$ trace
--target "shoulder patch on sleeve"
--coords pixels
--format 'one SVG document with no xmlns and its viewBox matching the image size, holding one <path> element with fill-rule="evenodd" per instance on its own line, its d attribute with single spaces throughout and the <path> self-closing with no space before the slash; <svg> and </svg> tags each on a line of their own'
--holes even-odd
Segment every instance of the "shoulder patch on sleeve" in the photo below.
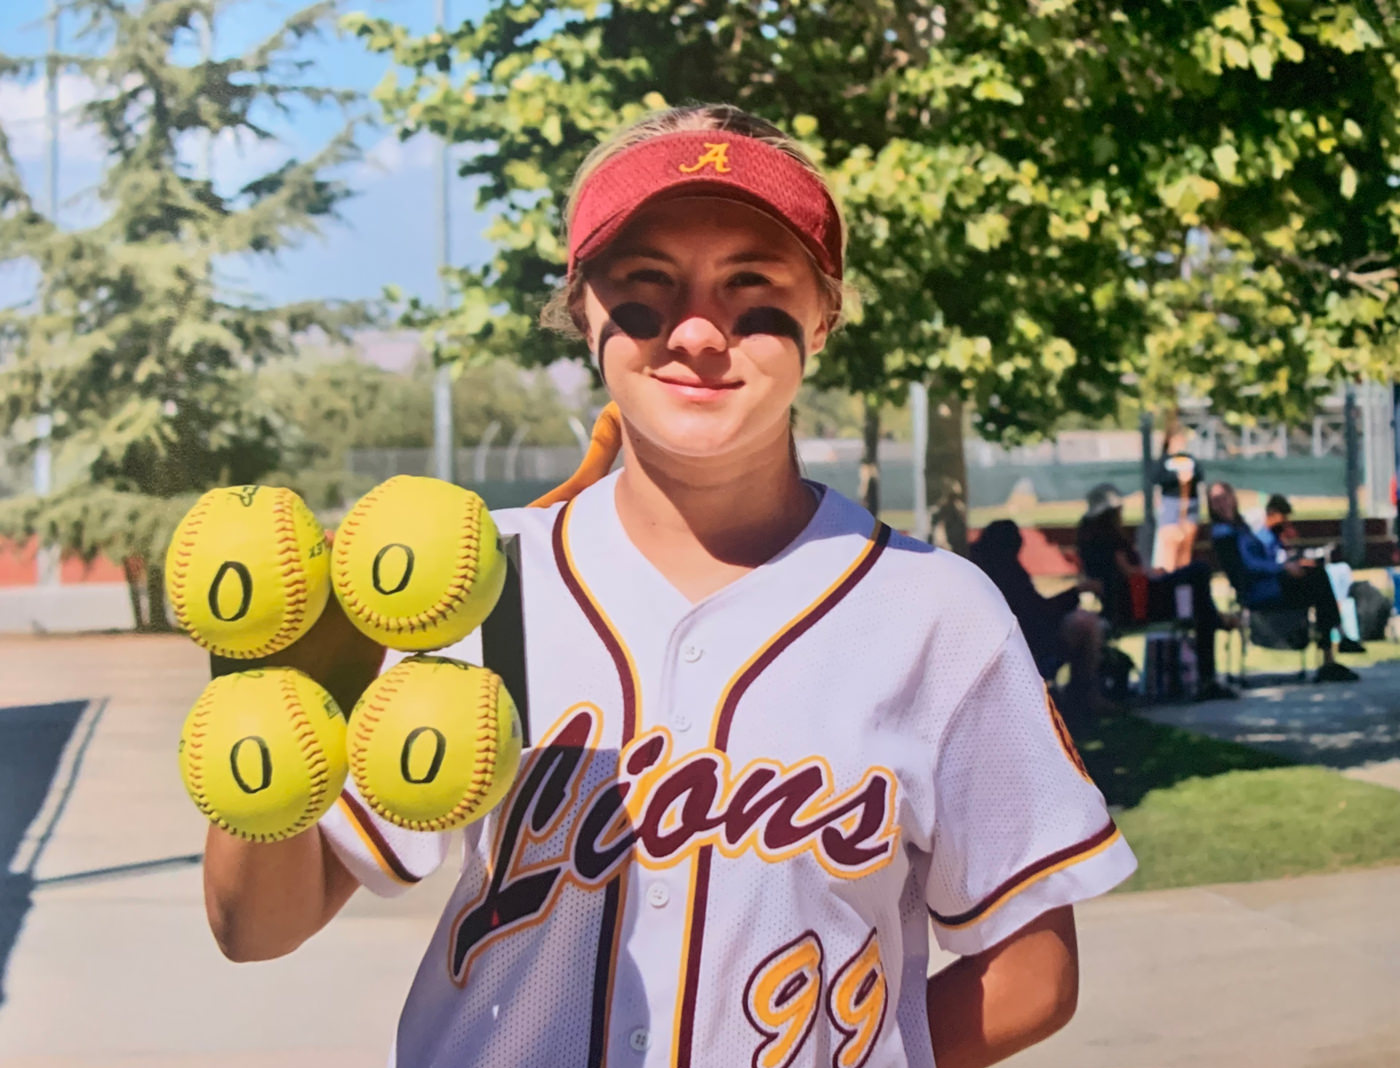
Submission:
<svg viewBox="0 0 1400 1068">
<path fill-rule="evenodd" d="M 1060 746 L 1067 758 L 1084 780 L 1093 784 L 1093 781 L 1056 704 L 1047 685 L 1046 692 L 1046 706 Z"/>
</svg>

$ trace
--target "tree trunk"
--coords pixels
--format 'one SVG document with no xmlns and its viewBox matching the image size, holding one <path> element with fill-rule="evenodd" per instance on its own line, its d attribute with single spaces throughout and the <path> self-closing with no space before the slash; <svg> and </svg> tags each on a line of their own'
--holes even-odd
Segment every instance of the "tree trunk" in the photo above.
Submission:
<svg viewBox="0 0 1400 1068">
<path fill-rule="evenodd" d="M 931 541 L 935 544 L 965 556 L 968 547 L 967 472 L 963 441 L 963 403 L 960 397 L 954 395 L 941 399 L 930 397 L 925 477 L 931 521 Z"/>
<path fill-rule="evenodd" d="M 123 569 L 127 585 L 133 616 L 135 628 L 138 632 L 146 629 L 146 618 L 143 608 L 143 601 L 142 592 L 144 585 L 144 580 L 137 560 L 131 557 L 123 559 Z"/>
<path fill-rule="evenodd" d="M 864 399 L 864 447 L 860 471 L 859 493 L 863 504 L 871 514 L 878 517 L 880 506 L 880 483 L 878 452 L 880 433 L 880 403 L 878 397 L 868 393 Z"/>
<path fill-rule="evenodd" d="M 164 587 L 163 564 L 153 561 L 146 561 L 145 571 L 146 575 L 146 601 L 148 630 L 159 632 L 167 632 L 172 629 L 167 613 Z"/>
</svg>

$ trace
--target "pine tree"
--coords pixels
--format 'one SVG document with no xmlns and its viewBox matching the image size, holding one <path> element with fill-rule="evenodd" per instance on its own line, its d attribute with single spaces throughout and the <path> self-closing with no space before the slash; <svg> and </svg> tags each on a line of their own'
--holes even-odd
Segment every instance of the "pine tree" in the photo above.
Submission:
<svg viewBox="0 0 1400 1068">
<path fill-rule="evenodd" d="M 0 411 L 21 463 L 32 461 L 43 411 L 51 411 L 55 485 L 52 495 L 16 497 L 0 506 L 0 535 L 39 539 L 89 560 L 100 553 L 125 562 L 138 627 L 164 629 L 163 552 L 176 521 L 201 492 L 214 486 L 256 481 L 278 468 L 280 445 L 289 431 L 251 384 L 257 366 L 292 352 L 298 336 L 315 328 L 338 331 L 358 310 L 322 301 L 268 307 L 220 282 L 221 264 L 267 260 L 320 228 L 350 191 L 333 171 L 355 155 L 353 120 L 308 159 L 292 159 L 232 191 L 219 189 L 193 158 L 204 139 L 272 138 L 259 119 L 264 110 L 347 104 L 348 95 L 303 83 L 307 64 L 293 55 L 299 41 L 319 33 L 333 11 L 330 3 L 307 6 L 256 47 L 230 58 L 197 58 L 201 22 L 216 19 L 226 0 L 74 0 L 64 9 L 80 23 L 77 41 L 88 53 L 59 56 L 59 67 L 87 78 L 94 92 L 80 116 L 101 138 L 108 156 L 99 191 L 105 217 L 93 226 L 65 230 L 37 209 L 0 138 L 0 262 L 22 260 L 37 266 L 42 280 L 30 304 L 0 312 Z M 32 78 L 44 60 L 0 60 L 0 76 Z"/>
</svg>

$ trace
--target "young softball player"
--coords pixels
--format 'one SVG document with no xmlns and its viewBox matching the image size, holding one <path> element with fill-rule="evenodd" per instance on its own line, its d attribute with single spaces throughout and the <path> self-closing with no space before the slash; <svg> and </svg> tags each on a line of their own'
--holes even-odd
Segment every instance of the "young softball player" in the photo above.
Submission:
<svg viewBox="0 0 1400 1068">
<path fill-rule="evenodd" d="M 511 792 L 489 816 L 467 828 L 461 874 L 404 1005 L 390 1062 L 407 1068 L 930 1067 L 988 1065 L 1054 1032 L 1074 1013 L 1078 974 L 1072 904 L 1112 888 L 1136 863 L 1079 760 L 1004 599 L 974 565 L 892 532 L 855 503 L 800 475 L 788 418 L 808 361 L 822 349 L 841 316 L 844 227 L 826 182 L 780 130 L 730 107 L 701 106 L 654 114 L 599 148 L 582 167 L 568 203 L 568 283 L 545 317 L 582 335 L 611 395 L 584 470 L 538 507 L 494 513 L 501 530 L 519 535 L 533 738 Z M 288 953 L 327 922 L 360 884 L 384 895 L 410 888 L 445 859 L 450 836 L 403 831 L 373 816 L 350 788 L 315 831 L 275 845 L 249 845 L 212 829 L 205 874 L 211 926 L 228 956 L 252 960 Z M 928 979 L 930 934 L 961 959 Z M 478 635 L 444 652 L 479 663 Z"/>
</svg>

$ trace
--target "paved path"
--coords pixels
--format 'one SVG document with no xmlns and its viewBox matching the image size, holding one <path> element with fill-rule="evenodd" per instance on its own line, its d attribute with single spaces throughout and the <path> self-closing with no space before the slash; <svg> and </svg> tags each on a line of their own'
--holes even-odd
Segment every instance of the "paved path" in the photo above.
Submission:
<svg viewBox="0 0 1400 1068">
<path fill-rule="evenodd" d="M 286 960 L 233 966 L 219 956 L 205 926 L 197 863 L 204 825 L 179 786 L 174 753 L 180 722 L 207 677 L 204 656 L 179 638 L 0 638 L 0 670 L 6 706 L 84 702 L 53 768 L 54 778 L 11 848 L 11 875 L 0 886 L 0 1063 L 7 1068 L 378 1068 L 382 1063 L 400 1004 L 451 877 L 437 876 L 403 898 L 386 903 L 361 892 L 331 927 Z M 1275 882 L 1108 896 L 1079 909 L 1084 980 L 1079 1013 L 1067 1030 L 1009 1063 L 1026 1068 L 1163 1068 L 1229 1065 L 1235 1068 L 1391 1068 L 1400 1063 L 1400 1023 L 1394 1000 L 1400 985 L 1400 867 Z M 0 708 L 0 746 L 20 739 L 5 732 L 24 718 Z M 7 941 L 5 916 L 18 931 Z"/>
<path fill-rule="evenodd" d="M 1345 684 L 1287 684 L 1242 690 L 1241 699 L 1147 708 L 1141 713 L 1152 720 L 1222 739 L 1239 742 L 1295 760 L 1335 768 L 1354 778 L 1400 789 L 1400 661 L 1385 661 L 1362 669 L 1360 682 Z"/>
<path fill-rule="evenodd" d="M 1400 867 L 1246 884 L 1110 895 L 1079 908 L 1082 980 L 1080 1010 L 1065 1031 L 1009 1062 L 1018 1068 L 1394 1068 L 1400 1064 L 1400 930 L 1395 911 L 1400 898 Z"/>
</svg>

